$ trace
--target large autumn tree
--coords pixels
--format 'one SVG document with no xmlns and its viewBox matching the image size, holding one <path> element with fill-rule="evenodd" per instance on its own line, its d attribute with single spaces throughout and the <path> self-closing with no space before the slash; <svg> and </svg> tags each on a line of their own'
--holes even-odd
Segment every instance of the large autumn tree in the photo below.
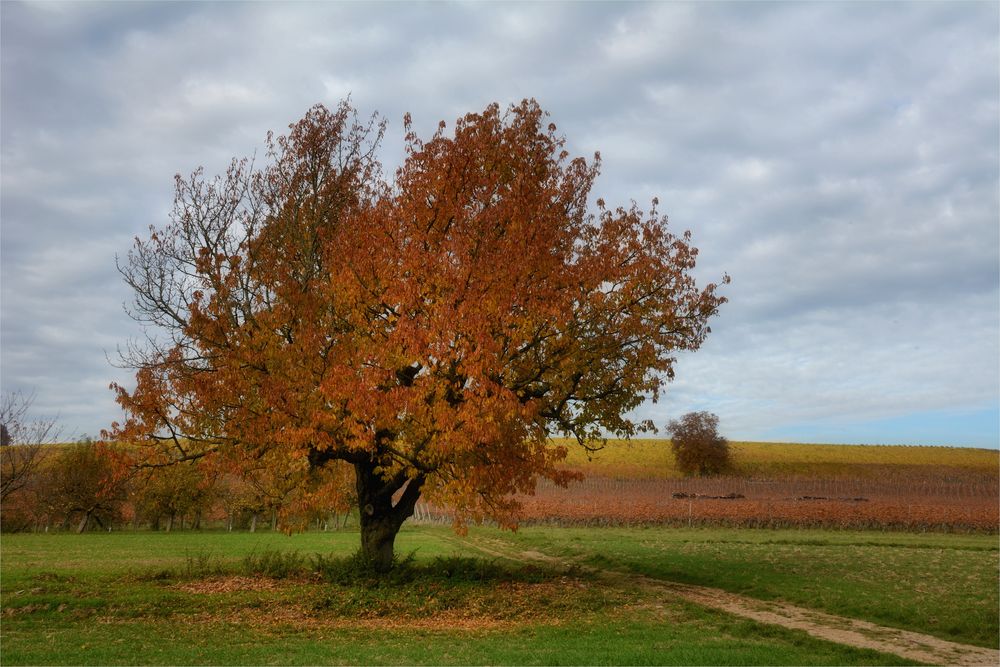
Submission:
<svg viewBox="0 0 1000 667">
<path fill-rule="evenodd" d="M 653 426 L 626 416 L 672 377 L 676 351 L 697 349 L 709 331 L 707 322 L 724 301 L 713 283 L 699 289 L 691 274 L 697 254 L 688 234 L 673 235 L 656 209 L 587 207 L 600 159 L 571 158 L 546 113 L 531 99 L 503 111 L 495 104 L 458 120 L 452 133 L 443 124 L 427 141 L 419 139 L 406 116 L 405 161 L 389 182 L 376 157 L 385 121 L 362 122 L 346 101 L 333 111 L 316 105 L 282 137 L 268 137 L 266 160 L 237 160 L 217 178 L 177 176 L 172 220 L 136 243 L 119 268 L 135 293 L 134 316 L 149 326 L 148 343 L 131 348 L 127 361 L 137 369 L 135 389 L 113 386 L 128 418 L 107 435 L 141 445 L 141 465 L 153 466 L 202 457 L 239 468 L 265 459 L 298 475 L 305 496 L 315 473 L 332 460 L 353 465 L 360 511 L 362 552 L 379 571 L 391 568 L 395 535 L 422 495 L 454 509 L 459 525 L 491 516 L 505 526 L 516 523 L 515 493 L 532 491 L 539 476 L 564 484 L 571 478 L 556 467 L 568 451 L 549 436 L 567 435 L 584 447 L 596 447 L 607 434 L 626 438 Z"/>
</svg>

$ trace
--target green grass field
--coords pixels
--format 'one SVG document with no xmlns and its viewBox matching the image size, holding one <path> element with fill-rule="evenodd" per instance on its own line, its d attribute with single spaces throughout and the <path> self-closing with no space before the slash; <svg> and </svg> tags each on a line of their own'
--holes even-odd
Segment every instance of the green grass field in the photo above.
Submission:
<svg viewBox="0 0 1000 667">
<path fill-rule="evenodd" d="M 397 543 L 398 554 L 413 554 L 413 562 L 393 584 L 310 575 L 310 554 L 351 554 L 359 544 L 356 532 L 294 534 L 204 532 L 140 532 L 4 536 L 0 549 L 0 605 L 3 609 L 0 657 L 7 664 L 900 664 L 900 658 L 814 639 L 802 632 L 762 625 L 633 586 L 614 586 L 578 568 L 528 566 L 499 559 L 473 561 L 456 557 L 476 556 L 478 544 L 501 544 L 512 551 L 532 549 L 590 566 L 639 572 L 655 578 L 708 585 L 764 599 L 776 599 L 985 646 L 997 646 L 997 536 L 918 535 L 844 532 L 642 529 L 525 529 L 516 534 L 475 527 L 465 539 L 440 526 L 405 527 Z M 273 551 L 298 552 L 303 568 L 287 578 L 273 579 L 251 570 Z"/>
<path fill-rule="evenodd" d="M 661 579 L 715 587 L 761 599 L 780 599 L 811 608 L 938 636 L 949 640 L 998 647 L 1000 592 L 997 536 L 890 533 L 846 531 L 738 529 L 531 529 L 507 538 L 527 549 L 535 548 L 595 567 L 617 567 Z"/>
</svg>

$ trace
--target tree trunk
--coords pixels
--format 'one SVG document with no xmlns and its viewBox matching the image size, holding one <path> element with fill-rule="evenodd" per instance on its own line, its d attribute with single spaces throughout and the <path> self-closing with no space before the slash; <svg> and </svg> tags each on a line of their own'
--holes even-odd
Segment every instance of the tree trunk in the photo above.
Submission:
<svg viewBox="0 0 1000 667">
<path fill-rule="evenodd" d="M 258 516 L 257 513 L 253 513 L 251 520 L 250 529 L 248 530 L 252 533 L 254 533 L 256 529 L 257 521 Z"/>
<path fill-rule="evenodd" d="M 354 463 L 360 512 L 361 544 L 362 557 L 373 570 L 380 573 L 388 572 L 393 567 L 394 540 L 403 523 L 413 514 L 415 503 L 419 498 L 424 479 L 421 474 L 411 480 L 401 473 L 387 480 L 375 471 L 376 465 L 370 461 Z M 394 494 L 402 489 L 403 493 L 394 505 L 392 500 Z"/>
<path fill-rule="evenodd" d="M 91 512 L 85 512 L 78 525 L 76 532 L 79 534 L 84 532 L 88 526 L 91 515 Z"/>
<path fill-rule="evenodd" d="M 362 519 L 361 528 L 362 553 L 365 560 L 376 572 L 385 573 L 392 569 L 394 558 L 394 541 L 400 527 L 392 517 L 383 517 L 378 519 L 373 517 L 367 517 L 367 520 Z"/>
</svg>

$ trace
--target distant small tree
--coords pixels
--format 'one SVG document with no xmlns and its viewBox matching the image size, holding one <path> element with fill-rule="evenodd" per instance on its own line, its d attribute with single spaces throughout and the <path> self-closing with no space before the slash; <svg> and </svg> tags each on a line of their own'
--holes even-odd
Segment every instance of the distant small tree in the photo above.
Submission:
<svg viewBox="0 0 1000 667">
<path fill-rule="evenodd" d="M 190 515 L 193 527 L 200 525 L 200 518 L 213 502 L 214 480 L 196 465 L 189 463 L 181 464 L 148 469 L 145 475 L 135 478 L 132 483 L 132 498 L 138 517 L 149 522 L 153 530 L 159 530 L 161 526 L 161 519 L 166 519 L 165 528 L 168 532 L 172 529 L 175 519 L 180 518 L 183 526 L 184 518 Z"/>
<path fill-rule="evenodd" d="M 0 395 L 0 502 L 7 500 L 9 496 L 30 484 L 41 460 L 40 451 L 44 445 L 53 443 L 60 435 L 54 419 L 31 419 L 29 414 L 35 395 L 13 392 Z"/>
<path fill-rule="evenodd" d="M 63 518 L 64 528 L 72 521 L 77 520 L 76 532 L 81 533 L 94 523 L 106 529 L 119 519 L 125 493 L 124 485 L 115 480 L 111 457 L 105 447 L 99 443 L 89 442 L 79 442 L 61 448 L 49 466 L 45 477 L 46 493 L 55 512 Z"/>
<path fill-rule="evenodd" d="M 719 419 L 715 414 L 703 411 L 689 413 L 676 420 L 671 421 L 667 427 L 678 469 L 688 475 L 710 475 L 722 473 L 732 467 L 728 441 L 717 432 Z"/>
</svg>

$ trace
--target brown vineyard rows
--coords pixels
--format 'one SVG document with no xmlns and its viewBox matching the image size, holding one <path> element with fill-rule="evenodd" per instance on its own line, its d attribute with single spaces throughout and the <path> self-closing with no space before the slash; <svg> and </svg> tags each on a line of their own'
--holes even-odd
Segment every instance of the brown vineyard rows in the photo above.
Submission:
<svg viewBox="0 0 1000 667">
<path fill-rule="evenodd" d="M 777 527 L 929 530 L 967 532 L 997 532 L 1000 521 L 997 484 L 989 479 L 949 484 L 923 480 L 780 479 L 776 480 L 755 480 L 743 478 L 679 479 L 644 480 L 592 477 L 565 490 L 547 483 L 540 484 L 535 495 L 522 497 L 522 524 L 577 526 L 654 524 L 680 526 Z M 417 512 L 417 520 L 448 520 L 446 512 L 422 505 Z"/>
</svg>

